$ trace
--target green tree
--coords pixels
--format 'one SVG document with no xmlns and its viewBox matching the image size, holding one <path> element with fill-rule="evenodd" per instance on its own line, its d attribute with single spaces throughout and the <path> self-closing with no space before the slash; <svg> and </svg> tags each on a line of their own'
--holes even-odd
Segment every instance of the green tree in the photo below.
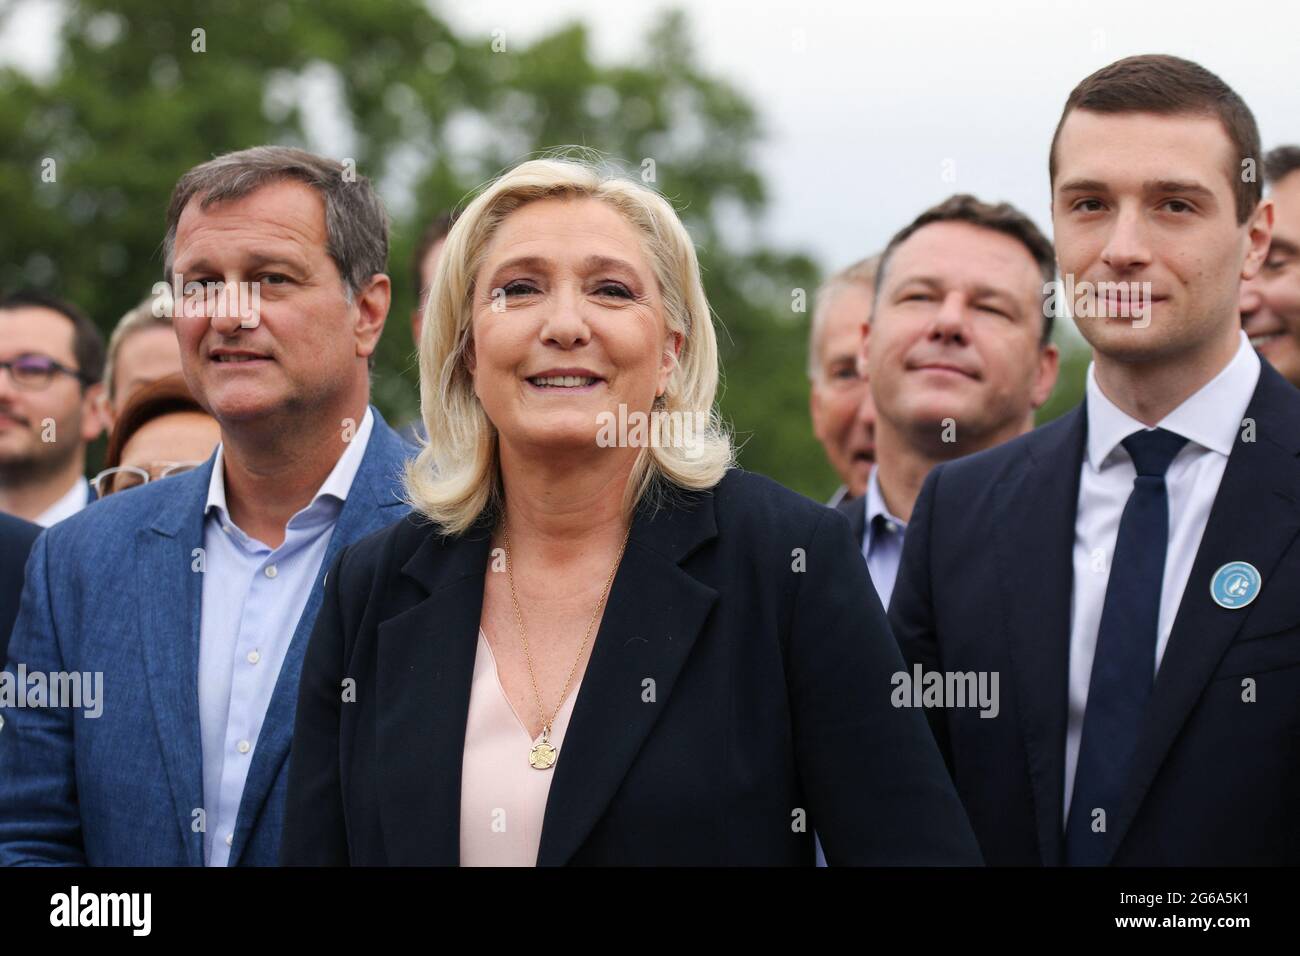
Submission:
<svg viewBox="0 0 1300 956">
<path fill-rule="evenodd" d="M 741 463 L 815 497 L 824 497 L 836 482 L 811 434 L 803 369 L 808 313 L 798 311 L 797 290 L 810 296 L 818 278 L 816 265 L 801 253 L 729 243 L 737 228 L 753 232 L 767 198 L 753 158 L 762 130 L 754 108 L 740 92 L 701 67 L 683 14 L 667 11 L 650 29 L 638 59 L 612 66 L 595 62 L 584 26 L 568 24 L 529 44 L 499 30 L 488 36 L 460 36 L 419 0 L 206 0 L 68 0 L 53 75 L 37 81 L 12 69 L 0 69 L 0 201 L 7 227 L 0 232 L 0 288 L 29 283 L 59 292 L 88 309 L 105 332 L 161 278 L 160 248 L 169 191 L 185 169 L 221 153 L 263 143 L 298 145 L 350 159 L 377 183 L 395 221 L 390 266 L 397 292 L 373 377 L 375 401 L 390 419 L 408 418 L 419 405 L 410 329 L 409 257 L 421 227 L 438 211 L 460 205 L 472 190 L 525 157 L 570 144 L 591 148 L 649 182 L 676 205 L 698 245 L 707 293 L 718 318 L 725 374 L 722 409 L 742 442 Z"/>
</svg>

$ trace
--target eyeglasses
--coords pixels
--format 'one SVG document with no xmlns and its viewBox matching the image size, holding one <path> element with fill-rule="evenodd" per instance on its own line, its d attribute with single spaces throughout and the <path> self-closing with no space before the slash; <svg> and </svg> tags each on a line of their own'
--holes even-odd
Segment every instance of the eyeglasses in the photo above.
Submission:
<svg viewBox="0 0 1300 956">
<path fill-rule="evenodd" d="M 99 498 L 118 492 L 143 485 L 152 480 L 159 480 L 192 470 L 204 463 L 197 461 L 186 461 L 182 462 L 154 462 L 148 469 L 132 465 L 121 465 L 103 470 L 92 479 L 91 484 Z"/>
<path fill-rule="evenodd" d="M 0 369 L 7 369 L 15 385 L 23 390 L 41 390 L 49 386 L 55 375 L 62 373 L 73 376 L 85 385 L 93 384 L 92 379 L 80 371 L 69 367 L 46 356 L 37 354 L 24 354 L 8 361 L 0 361 Z"/>
</svg>

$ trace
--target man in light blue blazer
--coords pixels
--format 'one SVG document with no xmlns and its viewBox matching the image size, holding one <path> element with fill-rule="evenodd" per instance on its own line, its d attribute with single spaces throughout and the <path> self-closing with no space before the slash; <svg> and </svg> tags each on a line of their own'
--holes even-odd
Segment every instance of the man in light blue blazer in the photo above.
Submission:
<svg viewBox="0 0 1300 956">
<path fill-rule="evenodd" d="M 387 215 L 369 183 L 334 161 L 289 148 L 260 147 L 220 157 L 188 171 L 172 193 L 164 251 L 185 377 L 193 393 L 221 424 L 222 442 L 203 467 L 112 495 L 52 529 L 33 548 L 0 696 L 0 864 L 179 865 L 274 865 L 277 861 L 299 671 L 331 562 L 342 547 L 405 516 L 399 481 L 403 464 L 414 452 L 369 404 L 369 365 L 389 308 Z"/>
</svg>

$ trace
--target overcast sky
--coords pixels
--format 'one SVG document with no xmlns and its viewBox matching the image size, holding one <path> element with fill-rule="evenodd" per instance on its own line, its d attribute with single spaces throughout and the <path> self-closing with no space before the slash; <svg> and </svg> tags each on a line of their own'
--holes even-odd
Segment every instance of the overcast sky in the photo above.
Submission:
<svg viewBox="0 0 1300 956">
<path fill-rule="evenodd" d="M 1050 137 L 1066 95 L 1079 80 L 1105 63 L 1137 52 L 1166 52 L 1194 59 L 1217 73 L 1239 92 L 1255 112 L 1266 146 L 1300 141 L 1300 4 L 1292 0 L 1259 0 L 1253 3 L 1198 0 L 1022 0 L 996 3 L 949 0 L 749 0 L 689 0 L 674 4 L 642 0 L 460 0 L 433 6 L 459 29 L 486 34 L 498 28 L 525 42 L 570 19 L 589 24 L 595 58 L 609 63 L 635 56 L 650 20 L 667 5 L 686 10 L 702 63 L 746 92 L 759 110 L 766 134 L 758 159 L 772 197 L 764 237 L 777 245 L 808 250 L 828 271 L 873 252 L 920 210 L 958 190 L 1017 204 L 1050 233 L 1046 156 Z M 24 0 L 24 8 L 0 37 L 0 57 L 38 69 L 48 60 L 52 0 Z"/>
<path fill-rule="evenodd" d="M 751 94 L 768 132 L 760 157 L 772 199 L 766 230 L 769 239 L 812 250 L 825 268 L 834 269 L 875 251 L 920 210 L 958 190 L 1015 203 L 1050 233 L 1046 160 L 1048 144 L 1066 96 L 1079 80 L 1108 62 L 1133 53 L 1167 52 L 1195 60 L 1217 73 L 1241 94 L 1257 116 L 1265 146 L 1300 140 L 1300 3 L 1284 0 L 1244 3 L 1198 0 L 1043 0 L 992 3 L 957 0 L 838 0 L 702 0 L 677 5 L 687 10 L 703 63 Z M 579 17 L 591 26 L 596 54 L 613 60 L 633 54 L 646 23 L 666 4 L 560 0 L 530 5 L 509 0 L 478 0 L 445 8 L 454 22 L 484 31 L 503 26 L 527 37 L 565 19 Z"/>
</svg>

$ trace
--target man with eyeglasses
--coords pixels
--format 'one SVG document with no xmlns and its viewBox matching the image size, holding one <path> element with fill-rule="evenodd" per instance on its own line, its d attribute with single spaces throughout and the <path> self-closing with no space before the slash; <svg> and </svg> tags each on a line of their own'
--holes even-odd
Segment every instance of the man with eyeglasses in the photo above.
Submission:
<svg viewBox="0 0 1300 956">
<path fill-rule="evenodd" d="M 105 351 L 104 339 L 90 320 L 72 304 L 36 291 L 20 291 L 0 299 L 0 510 L 47 527 L 81 510 L 91 499 L 90 487 L 84 475 L 87 445 L 103 430 L 100 397 Z"/>
</svg>

